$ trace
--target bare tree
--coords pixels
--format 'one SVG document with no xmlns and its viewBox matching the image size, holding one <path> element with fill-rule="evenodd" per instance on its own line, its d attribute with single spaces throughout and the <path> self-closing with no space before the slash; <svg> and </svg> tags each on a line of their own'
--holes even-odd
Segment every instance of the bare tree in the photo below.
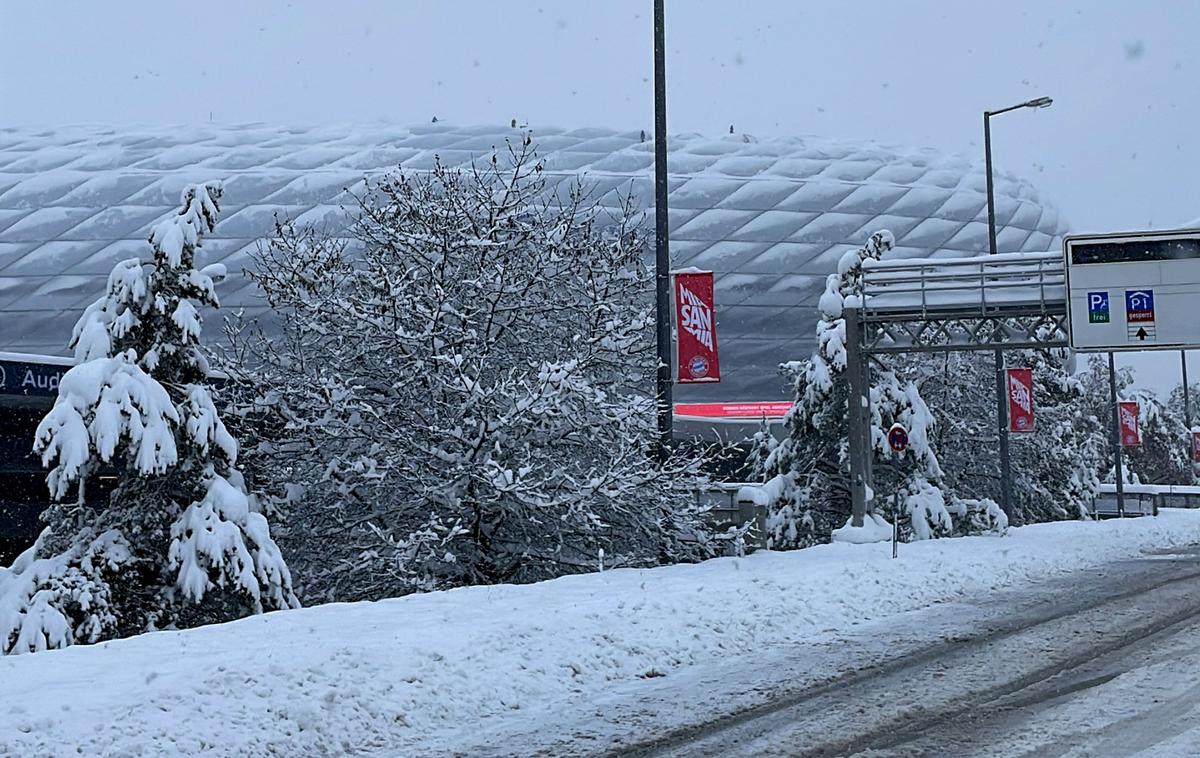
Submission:
<svg viewBox="0 0 1200 758">
<path fill-rule="evenodd" d="M 607 566 L 643 566 L 708 554 L 696 514 L 685 506 L 697 466 L 681 459 L 658 465 L 649 453 L 654 440 L 652 284 L 630 208 L 608 216 L 589 206 L 584 186 L 567 181 L 551 189 L 529 140 L 464 170 L 438 165 L 426 174 L 389 176 L 367 183 L 346 239 L 284 223 L 258 257 L 253 275 L 281 320 L 275 333 L 242 331 L 233 338 L 245 427 L 259 430 L 255 476 L 277 492 L 288 523 L 281 536 L 311 599 L 375 597 L 462 584 L 527 581 L 594 568 L 601 549 Z"/>
</svg>

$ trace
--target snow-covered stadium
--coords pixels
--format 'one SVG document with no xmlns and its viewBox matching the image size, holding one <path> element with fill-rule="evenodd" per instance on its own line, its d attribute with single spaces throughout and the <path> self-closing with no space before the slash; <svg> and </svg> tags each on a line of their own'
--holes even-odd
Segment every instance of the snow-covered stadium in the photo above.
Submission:
<svg viewBox="0 0 1200 758">
<path fill-rule="evenodd" d="M 525 129 L 449 126 L 437 123 L 412 128 L 354 127 L 281 128 L 267 125 L 147 129 L 77 128 L 0 130 L 0 369 L 0 476 L 9 502 L 0 502 L 0 535 L 29 529 L 32 508 L 10 501 L 45 502 L 40 465 L 28 452 L 34 419 L 47 407 L 62 368 L 70 330 L 81 310 L 101 293 L 107 273 L 117 261 L 145 253 L 150 225 L 175 210 L 182 186 L 199 180 L 222 179 L 226 188 L 221 222 L 204 243 L 205 263 L 224 262 L 232 275 L 218 289 L 223 305 L 254 313 L 264 308 L 252 283 L 240 275 L 259 239 L 272 231 L 276 214 L 332 227 L 344 222 L 343 205 L 365 175 L 396 169 L 427 171 L 436 157 L 449 166 L 463 165 L 527 134 Z M 987 251 L 985 179 L 978 161 L 935 152 L 821 138 L 760 139 L 736 133 L 717 139 L 683 133 L 671 138 L 669 165 L 672 264 L 716 271 L 717 328 L 723 374 L 722 384 L 677 387 L 676 401 L 719 402 L 786 400 L 787 385 L 776 369 L 781 360 L 805 357 L 811 351 L 816 304 L 825 278 L 844 251 L 860 246 L 874 230 L 892 230 L 900 257 L 961 256 Z M 652 201 L 653 143 L 643 131 L 533 128 L 532 134 L 551 186 L 582 175 L 598 203 L 615 207 L 626 194 L 645 207 Z M 1001 172 L 995 185 L 1000 252 L 1057 250 L 1066 225 L 1029 183 Z"/>
</svg>

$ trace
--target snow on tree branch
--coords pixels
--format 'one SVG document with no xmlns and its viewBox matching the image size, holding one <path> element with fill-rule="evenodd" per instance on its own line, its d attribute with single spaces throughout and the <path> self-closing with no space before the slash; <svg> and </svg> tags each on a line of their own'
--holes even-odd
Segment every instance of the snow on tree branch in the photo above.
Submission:
<svg viewBox="0 0 1200 758">
<path fill-rule="evenodd" d="M 52 497 L 62 502 L 73 484 L 79 488 L 75 503 L 60 502 L 44 515 L 47 526 L 37 544 L 0 576 L 0 653 L 38 651 L 174 625 L 184 626 L 297 605 L 287 565 L 270 535 L 267 522 L 237 469 L 238 444 L 221 420 L 208 386 L 207 363 L 199 348 L 202 322 L 199 307 L 217 305 L 213 276 L 224 276 L 223 268 L 195 268 L 203 236 L 216 225 L 222 189 L 218 182 L 185 189 L 180 212 L 157 224 L 150 236 L 151 259 L 119 261 L 108 278 L 105 294 L 85 310 L 71 334 L 77 364 L 62 376 L 55 405 L 38 426 L 34 447 L 50 471 L 47 480 Z M 102 467 L 115 472 L 119 483 L 106 504 L 88 503 L 85 481 Z"/>
<path fill-rule="evenodd" d="M 243 457 L 250 478 L 267 483 L 295 529 L 283 536 L 310 596 L 349 599 L 463 584 L 530 580 L 593 567 L 599 548 L 614 565 L 642 565 L 706 554 L 703 527 L 685 505 L 696 465 L 680 459 L 661 468 L 650 455 L 655 439 L 652 279 L 643 262 L 643 244 L 630 206 L 608 212 L 591 206 L 586 185 L 548 189 L 529 141 L 458 171 L 437 164 L 429 174 L 398 173 L 369 181 L 354 210 L 356 223 L 342 239 L 284 222 L 258 256 L 253 276 L 278 314 L 278 337 L 248 328 L 234 338 L 233 353 L 251 356 L 234 389 L 249 388 L 238 404 Z M 267 452 L 287 450 L 290 466 L 271 465 Z"/>
</svg>

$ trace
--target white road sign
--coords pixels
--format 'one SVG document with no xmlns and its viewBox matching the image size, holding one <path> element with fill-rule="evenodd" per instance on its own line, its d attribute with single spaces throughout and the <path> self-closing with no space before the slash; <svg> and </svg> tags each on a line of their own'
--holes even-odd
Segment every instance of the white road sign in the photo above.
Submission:
<svg viewBox="0 0 1200 758">
<path fill-rule="evenodd" d="M 1191 347 L 1200 347 L 1200 229 L 1162 232 L 1142 232 L 1066 237 L 1064 247 L 1071 346 L 1081 350 L 1136 350 Z"/>
</svg>

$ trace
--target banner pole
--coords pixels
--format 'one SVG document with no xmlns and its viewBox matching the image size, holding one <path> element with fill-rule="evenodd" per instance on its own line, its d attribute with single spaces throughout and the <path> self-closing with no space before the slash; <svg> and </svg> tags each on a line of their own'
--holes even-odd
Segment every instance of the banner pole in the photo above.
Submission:
<svg viewBox="0 0 1200 758">
<path fill-rule="evenodd" d="M 1192 431 L 1192 423 L 1190 407 L 1190 390 L 1188 381 L 1187 360 L 1187 350 L 1180 350 L 1182 381 L 1182 388 L 1184 408 L 1184 417 L 1186 430 L 1187 454 L 1187 460 L 1189 464 L 1190 479 L 1194 484 L 1196 479 L 1195 452 L 1195 443 Z"/>
<path fill-rule="evenodd" d="M 1116 483 L 1117 507 L 1119 517 L 1124 517 L 1124 483 L 1122 451 L 1122 442 L 1120 438 L 1120 425 L 1119 414 L 1120 410 L 1117 399 L 1114 352 L 1109 351 L 1108 360 L 1110 384 L 1110 401 L 1112 409 L 1112 433 L 1111 438 L 1114 451 L 1114 467 Z"/>
<path fill-rule="evenodd" d="M 655 143 L 655 258 L 657 369 L 656 380 L 656 397 L 658 408 L 658 460 L 664 463 L 669 456 L 673 431 L 673 398 L 671 344 L 671 327 L 669 317 L 670 295 L 670 277 L 667 159 L 666 84 L 665 77 L 664 0 L 655 0 L 653 22 Z"/>
</svg>

